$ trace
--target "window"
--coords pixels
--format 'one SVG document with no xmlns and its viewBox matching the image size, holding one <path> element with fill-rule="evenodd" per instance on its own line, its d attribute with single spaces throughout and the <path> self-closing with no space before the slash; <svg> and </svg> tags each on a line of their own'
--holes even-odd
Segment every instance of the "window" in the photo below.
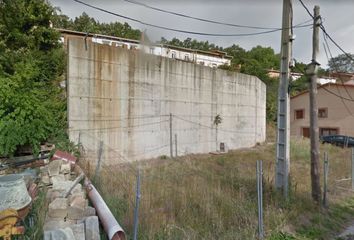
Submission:
<svg viewBox="0 0 354 240">
<path fill-rule="evenodd" d="M 172 51 L 171 56 L 174 60 L 176 57 L 176 52 Z"/>
<path fill-rule="evenodd" d="M 327 118 L 328 116 L 328 109 L 326 108 L 319 108 L 318 111 L 318 117 L 321 118 Z"/>
<path fill-rule="evenodd" d="M 150 48 L 149 51 L 150 49 L 150 54 L 153 54 L 154 52 L 154 48 Z"/>
<path fill-rule="evenodd" d="M 336 128 L 320 128 L 319 131 L 320 136 L 336 135 L 339 133 L 338 129 Z"/>
<path fill-rule="evenodd" d="M 295 110 L 295 119 L 303 119 L 304 117 L 304 109 L 297 109 L 299 110 Z"/>
<path fill-rule="evenodd" d="M 189 56 L 190 55 L 186 54 L 184 59 L 187 61 L 189 61 Z"/>
<path fill-rule="evenodd" d="M 310 137 L 310 131 L 308 127 L 304 127 L 303 129 L 302 127 L 302 136 L 308 138 Z"/>
</svg>

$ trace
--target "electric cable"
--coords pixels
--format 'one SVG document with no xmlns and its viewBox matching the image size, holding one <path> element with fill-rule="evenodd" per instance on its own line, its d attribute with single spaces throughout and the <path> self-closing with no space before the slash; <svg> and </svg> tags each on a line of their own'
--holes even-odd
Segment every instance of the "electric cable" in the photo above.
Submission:
<svg viewBox="0 0 354 240">
<path fill-rule="evenodd" d="M 151 6 L 147 4 L 132 0 L 122 0 L 136 5 L 142 6 L 146 8 L 165 13 L 175 15 L 181 17 L 187 18 L 204 22 L 233 27 L 242 28 L 256 29 L 267 30 L 281 30 L 281 28 L 271 27 L 263 27 L 247 25 L 243 25 L 230 23 L 213 20 L 206 19 L 192 16 L 163 9 Z M 308 20 L 306 21 L 298 24 L 293 27 L 301 27 L 301 25 L 305 24 L 313 20 Z"/>
<path fill-rule="evenodd" d="M 279 29 L 274 29 L 265 31 L 249 33 L 237 33 L 231 34 L 213 33 L 199 32 L 189 31 L 167 27 L 162 26 L 144 22 L 140 20 L 120 14 L 109 11 L 104 9 L 84 2 L 79 0 L 72 0 L 74 1 L 81 4 L 100 11 L 116 16 L 122 18 L 138 23 L 139 23 L 145 26 L 157 28 L 165 30 L 171 31 L 188 34 L 204 36 L 226 37 L 241 37 L 250 36 L 261 35 L 276 32 L 282 30 L 281 28 Z M 306 24 L 308 25 L 303 25 L 297 27 L 305 27 L 312 26 L 312 24 Z"/>
</svg>

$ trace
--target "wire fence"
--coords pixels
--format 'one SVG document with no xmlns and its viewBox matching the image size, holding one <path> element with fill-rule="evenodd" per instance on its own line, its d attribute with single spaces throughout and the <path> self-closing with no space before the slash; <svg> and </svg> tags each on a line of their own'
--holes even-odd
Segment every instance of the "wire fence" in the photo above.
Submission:
<svg viewBox="0 0 354 240">
<path fill-rule="evenodd" d="M 170 236 L 166 239 L 201 239 L 208 238 L 215 239 L 221 237 L 238 236 L 232 239 L 249 239 L 251 235 L 254 239 L 269 235 L 269 229 L 265 226 L 275 224 L 268 218 L 273 205 L 279 204 L 273 195 L 274 187 L 274 161 L 264 154 L 246 155 L 245 159 L 240 159 L 237 154 L 215 156 L 192 154 L 182 146 L 186 145 L 190 149 L 203 143 L 215 146 L 216 140 L 208 139 L 183 141 L 178 137 L 172 139 L 173 154 L 172 159 L 168 154 L 172 144 L 168 142 L 130 154 L 126 151 L 111 146 L 111 142 L 104 142 L 102 136 L 89 131 L 79 131 L 78 141 L 82 143 L 82 159 L 81 163 L 87 174 L 93 181 L 112 211 L 124 228 L 129 236 L 133 236 L 135 230 L 139 230 L 135 236 L 139 239 L 153 239 L 159 236 Z M 324 194 L 323 205 L 330 206 L 332 196 L 348 192 L 352 192 L 351 177 L 354 171 L 352 160 L 354 156 L 349 160 L 347 155 L 344 159 L 332 159 L 330 149 L 326 158 L 327 166 L 324 161 L 321 165 L 326 176 L 323 180 Z M 214 132 L 216 127 L 203 121 L 196 121 L 194 117 L 172 115 L 175 129 L 180 127 L 179 122 L 187 123 L 187 129 L 207 128 Z M 139 117 L 143 122 L 137 122 L 134 126 L 148 123 L 163 122 L 167 127 L 170 115 Z M 305 190 L 302 177 L 295 176 L 291 186 L 292 198 Z M 143 158 L 154 152 L 160 152 L 160 157 L 146 161 L 132 161 L 133 157 Z M 242 137 L 243 131 L 220 128 L 219 131 L 225 131 L 226 135 L 235 135 Z M 265 158 L 263 162 L 263 169 L 259 169 L 256 175 L 256 161 Z M 295 171 L 308 173 L 308 168 L 304 169 L 299 168 Z M 294 158 L 303 159 L 309 155 L 299 155 Z M 140 179 L 139 190 L 137 193 L 137 181 L 138 175 Z M 138 228 L 134 227 L 134 221 L 140 223 Z M 300 154 L 295 148 L 290 151 Z M 211 115 L 204 118 L 211 120 Z M 204 226 L 210 226 L 207 231 Z M 138 220 L 134 216 L 136 212 Z"/>
</svg>

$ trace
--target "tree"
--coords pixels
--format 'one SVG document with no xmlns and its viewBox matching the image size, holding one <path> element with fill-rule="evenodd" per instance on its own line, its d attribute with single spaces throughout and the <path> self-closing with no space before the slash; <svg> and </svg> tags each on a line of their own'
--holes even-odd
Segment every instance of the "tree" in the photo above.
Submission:
<svg viewBox="0 0 354 240">
<path fill-rule="evenodd" d="M 53 22 L 53 27 L 83 32 L 87 32 L 91 33 L 100 34 L 125 38 L 138 40 L 141 38 L 141 34 L 140 30 L 134 29 L 127 23 L 121 24 L 123 23 L 115 22 L 105 23 L 101 23 L 88 15 L 88 14 L 84 12 L 78 17 L 73 20 L 67 16 L 61 13 L 60 8 L 55 8 L 55 13 L 54 11 L 52 23 Z"/>
<path fill-rule="evenodd" d="M 61 97 L 61 91 L 58 83 L 65 68 L 64 61 L 65 57 L 63 49 L 59 41 L 59 33 L 50 27 L 53 10 L 44 0 L 5 0 L 0 3 L 0 50 L 1 54 L 0 61 L 0 155 L 7 156 L 13 154 L 18 146 L 25 145 L 31 145 L 35 151 L 39 149 L 39 143 L 58 133 L 65 125 L 65 102 Z"/>
<path fill-rule="evenodd" d="M 329 70 L 333 72 L 339 72 L 350 73 L 354 73 L 354 54 L 348 54 L 350 57 L 344 54 L 341 54 L 336 57 L 331 58 L 328 63 L 329 67 Z"/>
</svg>

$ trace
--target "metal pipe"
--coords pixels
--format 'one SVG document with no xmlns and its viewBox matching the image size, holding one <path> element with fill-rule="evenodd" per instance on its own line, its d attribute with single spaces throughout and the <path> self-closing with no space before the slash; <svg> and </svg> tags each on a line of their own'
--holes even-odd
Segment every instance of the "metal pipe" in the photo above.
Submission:
<svg viewBox="0 0 354 240">
<path fill-rule="evenodd" d="M 93 205 L 96 210 L 98 216 L 102 225 L 110 240 L 125 240 L 125 234 L 123 230 L 111 212 L 101 196 L 96 189 L 89 180 L 88 178 L 85 178 L 84 184 L 89 198 Z"/>
</svg>

